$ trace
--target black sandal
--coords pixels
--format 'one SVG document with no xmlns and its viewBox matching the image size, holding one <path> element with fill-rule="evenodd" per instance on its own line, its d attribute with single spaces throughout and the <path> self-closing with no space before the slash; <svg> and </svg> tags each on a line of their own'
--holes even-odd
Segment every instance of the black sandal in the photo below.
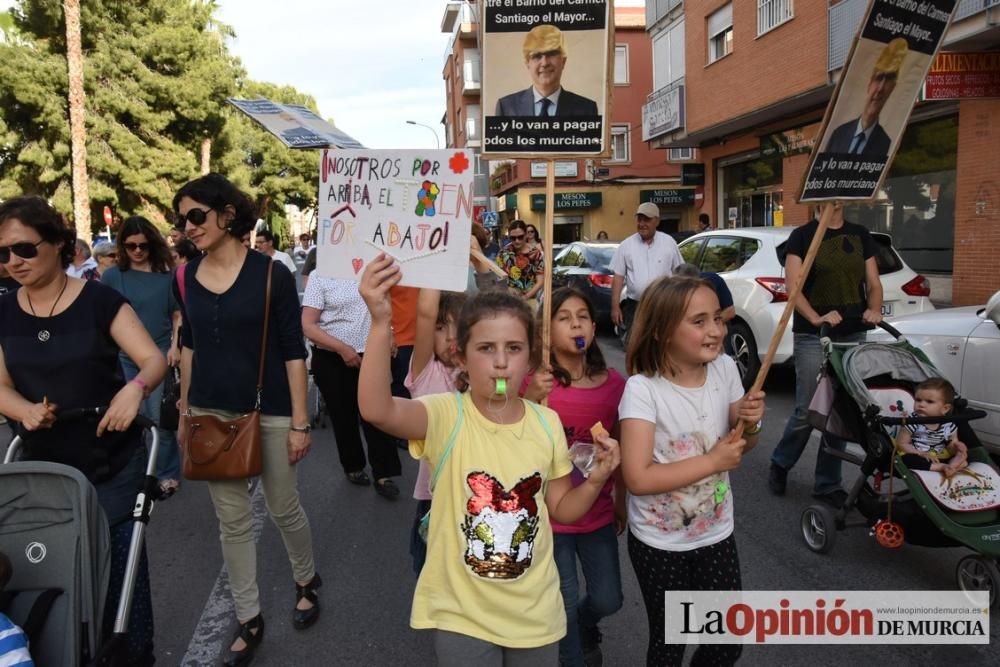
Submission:
<svg viewBox="0 0 1000 667">
<path fill-rule="evenodd" d="M 263 639 L 264 631 L 264 621 L 262 615 L 259 614 L 247 622 L 240 624 L 236 635 L 232 640 L 241 639 L 245 642 L 245 647 L 238 651 L 230 648 L 222 664 L 226 667 L 241 667 L 249 664 L 252 660 L 257 647 Z"/>
<path fill-rule="evenodd" d="M 358 471 L 346 473 L 346 477 L 350 483 L 361 486 L 366 486 L 370 485 L 371 481 L 369 477 L 363 469 Z"/>
<path fill-rule="evenodd" d="M 293 626 L 299 630 L 303 630 L 313 625 L 319 617 L 320 611 L 320 605 L 318 596 L 316 590 L 322 586 L 322 581 L 320 576 L 317 572 L 310 582 L 303 586 L 296 583 L 296 606 L 293 610 Z M 297 605 L 303 598 L 311 602 L 313 606 L 307 609 L 298 609 Z"/>
</svg>

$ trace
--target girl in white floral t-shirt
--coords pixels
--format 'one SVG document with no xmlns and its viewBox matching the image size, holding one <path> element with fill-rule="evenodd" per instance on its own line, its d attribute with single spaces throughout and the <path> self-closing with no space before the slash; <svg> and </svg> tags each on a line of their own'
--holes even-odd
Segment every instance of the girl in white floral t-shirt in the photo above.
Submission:
<svg viewBox="0 0 1000 667">
<path fill-rule="evenodd" d="M 756 444 L 764 409 L 763 392 L 745 396 L 734 360 L 720 353 L 726 332 L 716 291 L 704 280 L 692 278 L 661 278 L 645 289 L 635 318 L 626 363 L 630 376 L 619 408 L 623 476 L 628 489 L 629 553 L 643 596 L 649 621 L 648 665 L 682 664 L 684 646 L 663 643 L 665 590 L 741 590 L 740 568 L 733 533 L 733 506 L 728 471 L 739 465 L 743 452 Z M 741 646 L 703 645 L 697 649 L 695 664 L 734 664 L 741 652 Z M 747 427 L 744 437 L 737 437 L 733 429 L 741 420 Z"/>
</svg>

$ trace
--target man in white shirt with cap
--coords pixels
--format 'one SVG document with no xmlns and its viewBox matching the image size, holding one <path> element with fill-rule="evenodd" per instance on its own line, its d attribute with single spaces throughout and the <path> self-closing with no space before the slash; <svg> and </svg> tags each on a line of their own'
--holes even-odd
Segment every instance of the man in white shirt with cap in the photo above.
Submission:
<svg viewBox="0 0 1000 667">
<path fill-rule="evenodd" d="M 671 275 L 682 262 L 677 243 L 668 235 L 656 230 L 661 218 L 657 204 L 646 202 L 640 205 L 635 215 L 637 233 L 626 238 L 617 248 L 610 264 L 614 276 L 612 284 L 611 307 L 611 316 L 614 324 L 629 330 L 638 303 L 645 288 L 658 277 Z"/>
</svg>

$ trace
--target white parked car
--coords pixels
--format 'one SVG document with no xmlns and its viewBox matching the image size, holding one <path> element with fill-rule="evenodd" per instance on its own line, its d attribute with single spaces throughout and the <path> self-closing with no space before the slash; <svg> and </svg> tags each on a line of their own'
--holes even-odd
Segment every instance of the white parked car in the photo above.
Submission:
<svg viewBox="0 0 1000 667">
<path fill-rule="evenodd" d="M 694 264 L 702 270 L 719 273 L 733 294 L 736 317 L 728 324 L 732 351 L 746 386 L 752 384 L 760 367 L 787 301 L 784 273 L 785 245 L 794 227 L 753 227 L 702 232 L 683 241 L 679 247 L 684 261 Z M 890 237 L 886 234 L 872 233 L 879 248 L 877 259 L 884 293 L 883 316 L 892 317 L 932 310 L 929 281 L 909 268 L 892 247 Z M 792 357 L 793 340 L 791 319 L 782 337 L 775 358 L 775 363 L 784 363 Z"/>
<path fill-rule="evenodd" d="M 913 346 L 922 350 L 933 364 L 969 403 L 970 407 L 986 411 L 988 417 L 969 422 L 985 445 L 995 453 L 1000 454 L 1000 290 L 992 296 L 987 305 L 941 309 L 934 312 L 907 316 L 888 320 Z M 884 331 L 869 332 L 869 339 L 883 340 L 889 336 Z"/>
</svg>

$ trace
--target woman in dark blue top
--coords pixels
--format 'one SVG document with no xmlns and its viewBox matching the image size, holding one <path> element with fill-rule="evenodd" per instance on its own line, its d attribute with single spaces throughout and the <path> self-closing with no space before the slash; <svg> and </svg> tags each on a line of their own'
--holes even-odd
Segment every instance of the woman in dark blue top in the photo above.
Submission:
<svg viewBox="0 0 1000 667">
<path fill-rule="evenodd" d="M 177 300 L 182 304 L 181 357 L 181 419 L 179 433 L 183 447 L 187 434 L 185 416 L 210 414 L 228 420 L 250 412 L 255 404 L 260 345 L 264 324 L 265 295 L 270 258 L 245 248 L 239 240 L 255 226 L 256 214 L 249 198 L 219 174 L 208 174 L 183 186 L 173 200 L 179 226 L 204 255 L 185 265 L 182 285 L 175 285 Z M 297 600 L 292 622 L 298 630 L 311 626 L 320 614 L 316 589 L 322 584 L 314 566 L 311 532 L 297 493 L 295 466 L 305 455 L 311 444 L 307 403 L 306 357 L 295 281 L 287 268 L 278 261 L 272 271 L 271 302 L 261 404 L 262 484 L 270 516 L 281 532 L 296 583 Z M 220 526 L 222 548 L 240 628 L 224 659 L 224 665 L 247 665 L 263 636 L 264 625 L 260 607 L 249 491 L 244 480 L 208 482 Z"/>
<path fill-rule="evenodd" d="M 147 220 L 140 216 L 126 218 L 118 231 L 116 264 L 103 273 L 101 281 L 121 293 L 135 310 L 147 331 L 172 366 L 179 365 L 179 352 L 173 336 L 175 329 L 174 321 L 180 317 L 173 293 L 172 259 L 165 241 L 159 231 Z M 161 492 L 167 498 L 179 488 L 180 468 L 180 454 L 174 430 L 158 429 L 159 437 L 156 472 Z M 143 401 L 140 413 L 159 424 L 164 388 L 162 384 Z M 122 355 L 121 362 L 127 379 L 134 377 L 139 370 L 130 358 Z"/>
<path fill-rule="evenodd" d="M 141 446 L 141 432 L 131 426 L 144 396 L 159 384 L 167 367 L 164 359 L 126 299 L 114 290 L 99 283 L 69 277 L 64 273 L 75 252 L 75 232 L 66 228 L 60 215 L 39 197 L 17 197 L 0 204 L 0 262 L 21 285 L 20 290 L 0 296 L 0 412 L 23 425 L 24 458 L 57 462 L 79 468 L 96 486 L 99 500 L 111 527 L 111 574 L 103 624 L 106 633 L 112 629 L 123 579 L 131 535 L 131 510 L 144 475 L 145 450 Z M 127 664 L 134 665 L 153 664 L 153 618 L 145 556 L 141 559 L 129 621 Z M 103 419 L 71 420 L 59 419 L 64 410 L 110 405 Z M 118 366 L 120 350 L 134 360 L 139 372 L 127 383 Z"/>
</svg>

